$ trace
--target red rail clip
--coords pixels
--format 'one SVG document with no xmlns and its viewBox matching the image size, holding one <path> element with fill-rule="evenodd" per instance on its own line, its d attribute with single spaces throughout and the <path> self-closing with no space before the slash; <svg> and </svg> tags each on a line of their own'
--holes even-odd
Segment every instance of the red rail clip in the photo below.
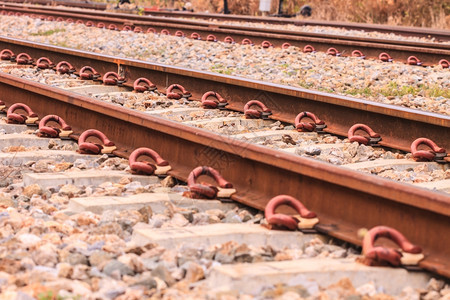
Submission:
<svg viewBox="0 0 450 300">
<path fill-rule="evenodd" d="M 342 54 L 335 48 L 332 47 L 328 49 L 326 53 L 329 55 L 335 56 L 339 56 Z"/>
<path fill-rule="evenodd" d="M 303 52 L 306 53 L 315 53 L 316 51 L 314 47 L 310 45 L 306 45 L 303 49 Z"/>
<path fill-rule="evenodd" d="M 263 41 L 261 44 L 262 48 L 266 48 L 273 47 L 273 44 L 271 42 L 267 41 Z"/>
<path fill-rule="evenodd" d="M 36 120 L 37 122 L 38 118 L 37 114 L 32 111 L 30 107 L 25 104 L 21 103 L 16 103 L 9 107 L 7 111 L 7 123 L 12 124 L 17 124 L 36 125 Z M 24 110 L 27 114 L 28 115 L 18 114 L 14 112 L 19 109 Z"/>
<path fill-rule="evenodd" d="M 324 128 L 326 128 L 327 127 L 324 121 L 320 120 L 316 115 L 310 112 L 304 112 L 300 113 L 296 116 L 295 121 L 295 125 L 297 130 L 300 131 L 307 131 L 311 132 L 313 131 L 322 132 Z M 303 118 L 308 118 L 312 120 L 314 122 L 301 122 Z"/>
<path fill-rule="evenodd" d="M 94 80 L 99 78 L 100 76 L 100 75 L 93 67 L 87 66 L 85 66 L 81 68 L 80 73 L 80 78 L 84 80 Z"/>
<path fill-rule="evenodd" d="M 175 36 L 180 37 L 185 37 L 185 35 L 183 31 L 179 30 L 175 32 Z"/>
<path fill-rule="evenodd" d="M 394 266 L 405 265 L 415 265 L 423 258 L 422 249 L 418 246 L 411 243 L 398 231 L 392 228 L 385 226 L 378 226 L 373 228 L 364 236 L 363 245 L 363 253 L 365 257 L 364 263 L 368 265 L 377 265 L 389 263 Z M 380 247 L 382 246 L 375 247 L 374 244 L 379 237 L 384 237 L 390 239 L 399 245 L 404 252 L 403 253 L 398 250 L 392 248 Z"/>
<path fill-rule="evenodd" d="M 275 226 L 286 227 L 291 230 L 300 229 L 312 229 L 319 221 L 316 217 L 315 213 L 310 211 L 297 199 L 291 196 L 287 195 L 278 195 L 269 201 L 265 208 L 265 217 L 267 221 L 270 225 Z M 282 205 L 286 205 L 291 207 L 295 209 L 301 216 L 291 216 L 279 213 L 275 213 L 276 208 Z"/>
<path fill-rule="evenodd" d="M 185 89 L 182 85 L 178 84 L 171 84 L 166 90 L 166 94 L 167 98 L 172 99 L 181 99 L 182 97 L 187 98 L 189 98 L 193 95 Z M 179 90 L 179 92 L 173 92 L 174 89 Z"/>
<path fill-rule="evenodd" d="M 142 77 L 137 79 L 136 79 L 133 85 L 135 91 L 138 92 L 153 91 L 157 89 L 156 85 L 155 85 L 149 80 L 146 78 Z"/>
<path fill-rule="evenodd" d="M 217 42 L 217 39 L 215 35 L 211 34 L 209 34 L 206 39 L 206 41 L 215 42 Z"/>
<path fill-rule="evenodd" d="M 270 109 L 266 107 L 263 103 L 257 100 L 252 100 L 248 102 L 247 102 L 244 107 L 244 113 L 246 118 L 257 118 L 268 119 L 268 118 L 272 113 Z M 255 109 L 251 109 L 252 106 L 258 106 L 262 111 L 257 110 Z"/>
<path fill-rule="evenodd" d="M 392 62 L 393 60 L 389 54 L 387 53 L 383 53 L 385 52 L 381 53 L 379 56 L 379 59 L 384 62 Z"/>
<path fill-rule="evenodd" d="M 154 173 L 157 175 L 166 175 L 171 168 L 168 162 L 161 157 L 157 152 L 149 148 L 138 148 L 132 152 L 129 158 L 129 164 L 131 169 L 133 173 L 151 175 Z M 140 156 L 148 156 L 152 158 L 156 163 L 156 167 L 153 163 L 146 161 L 137 161 Z"/>
<path fill-rule="evenodd" d="M 24 65 L 28 64 L 32 64 L 33 60 L 31 57 L 31 56 L 26 53 L 21 53 L 16 56 L 16 60 L 17 64 Z"/>
<path fill-rule="evenodd" d="M 425 138 L 417 138 L 411 145 L 411 152 L 414 158 L 419 161 L 427 161 L 446 162 L 445 158 L 447 155 L 446 150 L 437 146 L 432 140 Z M 430 150 L 418 150 L 418 146 L 422 144 L 426 145 L 432 149 Z"/>
<path fill-rule="evenodd" d="M 68 74 L 70 74 L 75 72 L 76 70 L 75 69 L 69 62 L 65 61 L 62 61 L 57 64 L 56 69 L 59 73 L 64 74 L 70 73 Z"/>
<path fill-rule="evenodd" d="M 116 148 L 115 144 L 108 139 L 104 133 L 94 129 L 90 129 L 83 132 L 80 136 L 78 140 L 79 152 L 83 154 L 98 154 L 102 153 L 107 154 L 111 154 Z M 97 144 L 86 141 L 88 137 L 95 137 L 99 139 L 103 144 Z"/>
<path fill-rule="evenodd" d="M 368 126 L 364 124 L 355 124 L 349 129 L 348 133 L 348 137 L 350 141 L 351 142 L 355 142 L 355 141 L 361 144 L 367 145 L 370 144 L 374 144 L 378 143 L 381 139 L 381 136 L 377 133 L 376 133 Z M 355 135 L 356 130 L 361 130 L 366 132 L 369 136 L 369 137 L 357 135 Z"/>
<path fill-rule="evenodd" d="M 281 47 L 282 49 L 286 49 L 292 46 L 291 45 L 291 44 L 287 42 L 286 42 L 284 43 L 283 43 Z"/>
<path fill-rule="evenodd" d="M 0 59 L 3 60 L 10 60 L 14 57 L 14 53 L 10 50 L 9 49 L 5 49 L 0 52 Z"/>
<path fill-rule="evenodd" d="M 201 38 L 200 34 L 196 33 L 198 32 L 193 32 L 190 37 L 193 39 L 200 40 L 201 40 Z"/>
<path fill-rule="evenodd" d="M 407 63 L 410 65 L 414 65 L 421 66 L 422 64 L 422 63 L 418 58 L 414 56 L 410 56 L 409 58 L 408 56 Z"/>
<path fill-rule="evenodd" d="M 225 109 L 225 106 L 228 105 L 227 101 L 218 93 L 212 91 L 208 91 L 203 95 L 201 99 L 202 105 L 205 108 L 210 108 L 214 109 L 217 108 L 221 109 Z M 215 98 L 214 100 L 208 99 L 208 97 L 211 97 Z"/>
<path fill-rule="evenodd" d="M 441 67 L 444 68 L 450 68 L 450 63 L 449 61 L 445 59 L 441 59 L 439 62 L 439 65 L 443 66 Z"/>
<path fill-rule="evenodd" d="M 252 41 L 250 39 L 246 38 L 244 38 L 241 43 L 243 45 L 254 45 Z"/>
<path fill-rule="evenodd" d="M 117 25 L 113 24 L 110 24 L 108 27 L 109 30 L 118 30 L 118 29 Z"/>
<path fill-rule="evenodd" d="M 357 57 L 363 59 L 367 58 L 366 57 L 360 50 L 355 50 L 352 52 L 352 56 L 355 57 Z"/>
<path fill-rule="evenodd" d="M 170 33 L 167 29 L 163 29 L 162 31 L 161 29 L 161 34 L 164 35 L 170 35 Z"/>
<path fill-rule="evenodd" d="M 224 42 L 227 43 L 234 44 L 235 42 L 235 40 L 230 36 L 228 36 L 224 38 Z"/>
<path fill-rule="evenodd" d="M 54 66 L 52 62 L 46 57 L 40 57 L 36 62 L 36 66 L 40 69 L 48 69 L 53 67 Z"/>
<path fill-rule="evenodd" d="M 106 85 L 120 85 L 126 81 L 127 80 L 123 77 L 120 77 L 117 73 L 113 72 L 107 72 L 103 77 L 103 83 Z"/>
<path fill-rule="evenodd" d="M 43 137 L 49 137 L 54 138 L 58 137 L 63 138 L 68 138 L 69 135 L 73 133 L 70 126 L 60 117 L 56 115 L 48 115 L 41 119 L 39 123 L 39 131 L 38 136 Z M 47 123 L 51 121 L 53 121 L 57 123 L 62 127 L 60 128 L 59 128 L 51 126 L 47 126 Z"/>
<path fill-rule="evenodd" d="M 228 198 L 237 191 L 233 189 L 233 185 L 222 177 L 219 172 L 212 168 L 205 166 L 195 168 L 189 175 L 187 182 L 189 187 L 192 198 L 202 198 L 213 199 L 217 197 L 220 198 Z M 196 181 L 201 175 L 205 175 L 211 177 L 218 183 L 219 187 L 203 183 L 196 183 Z"/>
</svg>

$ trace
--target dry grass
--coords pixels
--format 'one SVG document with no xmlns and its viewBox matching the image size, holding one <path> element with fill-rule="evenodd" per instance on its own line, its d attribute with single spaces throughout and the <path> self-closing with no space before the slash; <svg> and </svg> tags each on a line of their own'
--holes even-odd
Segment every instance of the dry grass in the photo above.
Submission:
<svg viewBox="0 0 450 300">
<path fill-rule="evenodd" d="M 283 4 L 283 9 L 285 13 L 293 14 L 297 12 L 302 5 L 309 4 L 313 7 L 313 18 L 318 20 L 341 21 L 397 25 L 427 27 L 446 29 L 450 29 L 450 2 L 446 0 L 334 0 L 318 0 L 312 1 L 304 0 L 292 1 L 285 0 Z M 239 14 L 256 15 L 260 14 L 259 9 L 259 0 L 239 1 L 241 0 L 228 0 L 228 5 L 231 12 L 235 14 Z M 207 0 L 190 0 L 193 6 L 196 11 L 222 12 L 223 8 L 223 0 L 217 0 L 209 1 Z M 173 8 L 181 8 L 185 1 L 165 0 L 138 0 L 142 6 L 154 6 Z M 273 0 L 271 13 L 276 13 L 278 6 L 278 1 Z"/>
</svg>

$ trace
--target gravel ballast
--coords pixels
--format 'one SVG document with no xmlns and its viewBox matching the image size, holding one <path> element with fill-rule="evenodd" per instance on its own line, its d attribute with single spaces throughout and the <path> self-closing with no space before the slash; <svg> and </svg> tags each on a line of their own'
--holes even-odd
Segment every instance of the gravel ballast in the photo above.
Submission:
<svg viewBox="0 0 450 300">
<path fill-rule="evenodd" d="M 265 49 L 259 46 L 206 42 L 170 36 L 107 30 L 69 23 L 44 21 L 23 17 L 1 16 L 0 31 L 2 35 L 26 39 L 34 41 L 122 57 L 132 58 L 164 64 L 171 65 L 277 83 L 290 86 L 301 87 L 352 96 L 359 98 L 447 115 L 450 115 L 450 70 L 438 66 L 422 67 L 406 65 L 398 62 L 386 63 L 369 59 L 365 60 L 351 57 L 333 57 L 320 52 L 304 54 L 297 46 L 287 49 L 273 48 Z"/>
</svg>

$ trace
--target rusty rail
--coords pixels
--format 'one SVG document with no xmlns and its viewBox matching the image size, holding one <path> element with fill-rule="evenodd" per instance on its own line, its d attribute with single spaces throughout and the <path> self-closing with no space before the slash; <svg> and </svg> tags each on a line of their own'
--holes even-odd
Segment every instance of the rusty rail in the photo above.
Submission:
<svg viewBox="0 0 450 300">
<path fill-rule="evenodd" d="M 320 215 L 321 223 L 318 229 L 332 236 L 357 244 L 361 243 L 355 233 L 360 226 L 369 228 L 381 224 L 394 227 L 401 231 L 416 243 L 422 245 L 427 258 L 421 263 L 421 267 L 450 278 L 448 241 L 441 235 L 450 230 L 450 201 L 447 195 L 437 193 L 357 172 L 348 170 L 310 159 L 282 153 L 277 151 L 235 140 L 206 131 L 102 102 L 74 93 L 53 88 L 34 82 L 8 75 L 0 74 L 0 89 L 6 103 L 10 105 L 18 99 L 30 106 L 40 115 L 55 113 L 67 120 L 79 132 L 89 128 L 97 128 L 103 132 L 120 146 L 132 149 L 139 147 L 152 147 L 170 161 L 173 169 L 170 174 L 185 181 L 191 169 L 199 165 L 210 165 L 217 169 L 234 184 L 238 192 L 232 199 L 262 210 L 270 198 L 281 193 L 286 193 L 300 199 L 309 207 Z"/>
<path fill-rule="evenodd" d="M 369 32 L 375 31 L 385 33 L 392 33 L 405 36 L 427 37 L 427 38 L 431 37 L 441 41 L 446 41 L 450 40 L 450 34 L 448 30 L 442 30 L 430 28 L 401 26 L 395 26 L 376 24 L 354 23 L 346 22 L 315 20 L 311 20 L 275 17 L 267 17 L 243 15 L 235 15 L 231 14 L 227 15 L 221 14 L 182 12 L 184 11 L 156 10 L 152 10 L 148 9 L 143 12 L 147 15 L 176 18 L 187 18 L 207 20 L 233 21 L 244 22 L 286 25 L 307 26 L 325 26 L 339 28 L 343 28 L 351 30 L 363 30 Z"/>
<path fill-rule="evenodd" d="M 106 3 L 96 2 L 80 1 L 60 0 L 4 0 L 3 2 L 15 3 L 34 4 L 42 5 L 63 6 L 82 8 L 89 9 L 105 10 L 107 8 L 107 4 Z"/>
<path fill-rule="evenodd" d="M 342 168 L 318 161 L 254 145 L 164 119 L 99 101 L 81 95 L 0 73 L 0 89 L 3 101 L 10 105 L 19 99 L 40 115 L 57 114 L 67 121 L 78 132 L 91 128 L 99 129 L 119 146 L 131 150 L 140 147 L 151 147 L 170 161 L 173 168 L 171 175 L 185 181 L 190 171 L 199 165 L 208 165 L 217 169 L 234 184 L 238 192 L 232 199 L 262 210 L 272 197 L 281 193 L 288 194 L 300 199 L 321 217 L 319 230 L 335 237 L 360 245 L 356 232 L 361 227 L 369 228 L 381 224 L 397 228 L 417 244 L 423 246 L 427 257 L 419 266 L 450 278 L 450 243 L 444 236 L 450 229 L 450 199 L 448 195 L 431 191 Z M 253 81 L 246 81 L 232 77 L 122 59 L 23 41 L 0 38 L 0 48 L 9 48 L 16 52 L 28 52 L 34 59 L 45 55 L 53 61 L 67 60 L 77 68 L 89 64 L 103 74 L 107 71 L 117 70 L 131 81 L 142 76 L 149 78 L 161 88 L 175 82 L 194 89 L 193 94 L 197 100 L 204 91 L 215 90 L 226 97 L 234 108 L 242 110 L 244 101 L 254 98 L 276 99 L 279 106 L 273 108 L 275 118 L 292 121 L 291 114 L 311 108 L 320 109 L 331 131 L 338 131 L 358 120 L 371 125 L 389 141 L 408 139 L 410 144 L 413 138 L 410 133 L 433 135 L 435 140 L 444 147 L 449 147 L 450 117 L 446 117 L 320 93 Z M 390 128 L 408 128 L 403 134 Z M 129 155 L 130 151 L 121 151 L 123 156 Z"/>
<path fill-rule="evenodd" d="M 264 41 L 268 41 L 274 46 L 281 46 L 286 43 L 303 48 L 306 44 L 313 46 L 316 50 L 325 52 L 331 47 L 335 48 L 344 56 L 350 56 L 354 50 L 359 50 L 367 57 L 378 58 L 381 53 L 386 52 L 395 60 L 406 62 L 409 56 L 417 56 L 425 66 L 437 64 L 442 59 L 450 60 L 450 45 L 433 43 L 388 40 L 337 35 L 330 35 L 271 29 L 255 27 L 251 29 L 236 25 L 225 25 L 196 20 L 170 19 L 162 17 L 141 16 L 130 14 L 107 13 L 109 12 L 46 7 L 41 7 L 13 4 L 4 4 L 1 10 L 21 14 L 26 13 L 33 14 L 37 17 L 52 18 L 62 17 L 68 19 L 94 22 L 94 26 L 101 21 L 107 29 L 109 25 L 113 25 L 120 29 L 128 25 L 132 29 L 140 27 L 144 32 L 151 28 L 158 32 L 168 30 L 172 35 L 177 31 L 182 31 L 188 38 L 193 33 L 199 34 L 204 41 L 208 35 L 213 34 L 220 42 L 231 36 L 237 43 L 249 38 L 255 45 L 261 45 Z M 450 40 L 450 33 L 447 38 Z"/>
<path fill-rule="evenodd" d="M 236 77 L 169 66 L 130 59 L 116 58 L 109 56 L 21 40 L 16 40 L 5 37 L 0 37 L 0 50 L 7 48 L 17 54 L 24 51 L 36 59 L 45 56 L 55 62 L 60 61 L 69 61 L 78 71 L 82 66 L 90 65 L 102 74 L 112 71 L 116 71 L 128 79 L 126 84 L 131 87 L 134 80 L 143 77 L 149 78 L 161 91 L 173 83 L 179 83 L 192 92 L 194 100 L 200 100 L 204 92 L 211 90 L 217 92 L 230 102 L 229 108 L 242 112 L 245 105 L 249 100 L 256 99 L 260 100 L 268 106 L 273 112 L 271 118 L 292 124 L 297 114 L 302 111 L 312 111 L 321 117 L 327 124 L 327 132 L 346 137 L 349 128 L 356 123 L 365 123 L 383 137 L 382 145 L 410 152 L 410 144 L 418 137 L 428 137 L 444 148 L 450 149 L 450 116 L 442 115 L 343 96 L 308 90 L 302 88 L 290 87 L 253 80 L 244 80 Z"/>
<path fill-rule="evenodd" d="M 299 26 L 324 26 L 342 28 L 353 30 L 362 30 L 370 32 L 377 31 L 377 32 L 392 33 L 407 36 L 434 38 L 440 41 L 446 41 L 450 40 L 450 34 L 448 30 L 442 30 L 429 28 L 425 28 L 401 26 L 394 26 L 375 24 L 355 23 L 345 22 L 314 20 L 301 20 L 289 18 L 252 16 L 246 15 L 238 15 L 228 14 L 228 15 L 213 13 L 203 13 L 169 10 L 171 9 L 161 9 L 143 8 L 146 15 L 175 18 L 190 18 L 199 20 L 209 20 L 232 21 L 259 23 L 287 25 L 289 24 Z M 1 2 L 16 3 L 25 3 L 45 5 L 56 5 L 94 9 L 101 10 L 105 10 L 108 6 L 104 3 L 92 2 L 86 1 L 82 2 L 78 1 L 62 0 L 4 0 Z"/>
</svg>

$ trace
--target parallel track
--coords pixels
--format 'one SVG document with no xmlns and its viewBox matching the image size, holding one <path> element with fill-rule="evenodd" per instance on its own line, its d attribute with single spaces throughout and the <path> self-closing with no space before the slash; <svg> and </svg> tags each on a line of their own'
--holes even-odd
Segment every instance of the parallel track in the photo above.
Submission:
<svg viewBox="0 0 450 300">
<path fill-rule="evenodd" d="M 19 99 L 30 106 L 40 115 L 52 113 L 60 115 L 79 132 L 92 127 L 99 129 L 124 149 L 116 153 L 127 158 L 131 149 L 144 146 L 153 148 L 170 161 L 173 168 L 171 175 L 185 181 L 190 171 L 198 165 L 210 165 L 214 167 L 224 157 L 228 164 L 220 170 L 224 177 L 234 183 L 238 192 L 232 199 L 262 210 L 270 198 L 281 193 L 291 195 L 300 199 L 321 217 L 321 222 L 317 229 L 330 235 L 360 245 L 356 232 L 361 227 L 369 228 L 381 224 L 397 228 L 414 242 L 423 246 L 427 257 L 419 266 L 450 278 L 449 244 L 441 235 L 450 229 L 450 200 L 448 195 L 438 193 L 341 168 L 317 161 L 242 142 L 207 131 L 94 100 L 89 97 L 3 74 L 0 78 L 0 88 L 5 102 L 10 105 Z M 255 98 L 277 99 L 278 106 L 272 108 L 274 112 L 273 119 L 290 122 L 298 111 L 313 111 L 324 118 L 329 127 L 329 132 L 343 135 L 346 129 L 357 122 L 367 123 L 383 136 L 384 144 L 396 149 L 406 149 L 415 137 L 427 136 L 444 148 L 450 148 L 449 135 L 450 117 L 443 116 L 321 93 L 253 81 L 245 81 L 232 77 L 112 57 L 28 42 L 2 38 L 0 42 L 0 49 L 8 48 L 17 53 L 26 52 L 36 59 L 45 56 L 56 62 L 64 60 L 71 62 L 77 70 L 89 64 L 102 74 L 108 71 L 117 71 L 128 79 L 128 84 L 140 77 L 148 77 L 161 90 L 173 83 L 178 83 L 192 90 L 193 98 L 198 100 L 205 91 L 213 90 L 223 95 L 230 103 L 229 108 L 241 111 L 245 102 Z"/>
<path fill-rule="evenodd" d="M 188 38 L 194 33 L 199 34 L 204 41 L 209 35 L 213 35 L 216 40 L 224 41 L 226 37 L 231 37 L 236 43 L 248 39 L 257 46 L 267 41 L 274 46 L 281 46 L 286 43 L 303 48 L 308 45 L 312 46 L 315 50 L 326 52 L 331 48 L 335 48 L 343 56 L 350 56 L 354 50 L 360 50 L 365 57 L 378 58 L 381 53 L 388 53 L 393 60 L 407 62 L 410 56 L 415 56 L 425 65 L 434 65 L 443 59 L 450 62 L 450 44 L 388 40 L 338 35 L 330 35 L 254 27 L 250 28 L 237 25 L 226 25 L 203 21 L 162 17 L 146 16 L 140 16 L 132 14 L 120 14 L 101 11 L 29 6 L 30 5 L 6 4 L 2 5 L 2 14 L 20 15 L 25 14 L 43 19 L 50 19 L 55 20 L 59 17 L 64 20 L 71 19 L 75 22 L 91 23 L 90 26 L 99 26 L 100 22 L 106 29 L 111 25 L 121 30 L 127 26 L 132 30 L 138 29 L 143 31 L 152 30 L 159 32 L 166 30 L 170 35 L 180 31 Z M 446 41 L 450 41 L 450 34 L 443 32 L 439 39 Z"/>
<path fill-rule="evenodd" d="M 450 35 L 448 31 L 429 28 L 425 28 L 401 26 L 394 26 L 373 24 L 355 23 L 330 21 L 312 20 L 301 20 L 289 18 L 251 16 L 243 15 L 204 13 L 178 11 L 167 9 L 158 9 L 147 8 L 143 11 L 147 15 L 160 17 L 179 18 L 187 18 L 206 20 L 233 21 L 272 24 L 288 25 L 289 24 L 300 26 L 326 26 L 340 28 L 345 28 L 351 30 L 361 30 L 369 32 L 373 31 L 398 34 L 398 35 L 434 38 L 438 40 L 445 41 L 450 40 Z M 44 5 L 54 5 L 102 10 L 107 10 L 107 4 L 103 3 L 83 1 L 55 0 L 51 1 L 47 0 L 5 0 L 2 2 L 15 3 L 24 3 Z"/>
</svg>

